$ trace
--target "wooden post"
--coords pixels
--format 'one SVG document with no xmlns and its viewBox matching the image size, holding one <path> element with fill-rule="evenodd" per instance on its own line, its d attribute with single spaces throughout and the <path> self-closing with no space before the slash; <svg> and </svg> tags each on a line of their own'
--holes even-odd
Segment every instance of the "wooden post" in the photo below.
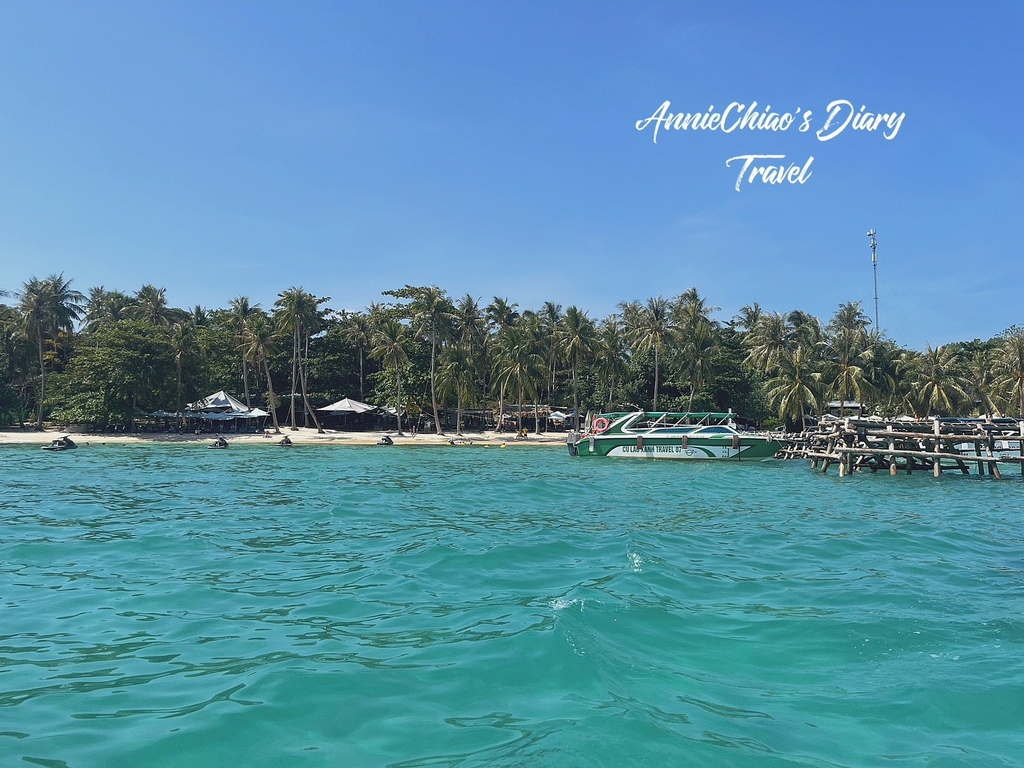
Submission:
<svg viewBox="0 0 1024 768">
<path fill-rule="evenodd" d="M 1024 476 L 1024 420 L 1019 421 L 1019 438 L 1018 442 L 1019 446 L 1019 455 L 1022 460 L 1020 463 L 1021 475 Z"/>
<path fill-rule="evenodd" d="M 987 447 L 987 451 L 988 457 L 993 460 L 989 464 L 990 470 L 990 474 L 994 476 L 998 479 L 1002 479 L 1002 475 L 994 456 L 994 438 L 990 430 L 988 434 Z"/>
<path fill-rule="evenodd" d="M 942 445 L 940 435 L 940 422 L 936 416 L 933 426 L 933 431 L 935 438 L 935 444 L 934 449 L 936 456 L 933 460 L 933 477 L 941 477 L 941 459 L 938 454 L 941 452 Z"/>
</svg>

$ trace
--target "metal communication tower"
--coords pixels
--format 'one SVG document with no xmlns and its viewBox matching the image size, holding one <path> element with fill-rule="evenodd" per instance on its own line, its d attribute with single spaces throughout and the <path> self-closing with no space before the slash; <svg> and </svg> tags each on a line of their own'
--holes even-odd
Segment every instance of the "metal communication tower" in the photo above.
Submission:
<svg viewBox="0 0 1024 768">
<path fill-rule="evenodd" d="M 871 251 L 873 269 L 874 289 L 875 329 L 877 333 L 879 328 L 878 311 L 877 263 L 877 255 L 876 248 L 877 244 L 876 237 L 876 229 L 870 229 L 867 234 Z"/>
</svg>

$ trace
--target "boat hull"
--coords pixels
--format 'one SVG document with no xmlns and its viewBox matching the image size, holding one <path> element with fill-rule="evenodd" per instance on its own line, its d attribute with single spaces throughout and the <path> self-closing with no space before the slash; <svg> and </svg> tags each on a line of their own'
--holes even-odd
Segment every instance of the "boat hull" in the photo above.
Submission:
<svg viewBox="0 0 1024 768">
<path fill-rule="evenodd" d="M 715 440 L 711 439 L 689 440 L 685 443 L 678 439 L 667 439 L 647 438 L 639 441 L 635 439 L 594 437 L 584 439 L 570 446 L 570 454 L 581 456 L 662 460 L 694 460 L 698 461 L 717 460 L 737 461 L 750 460 L 762 460 L 772 458 L 782 446 L 779 442 L 754 437 L 748 438 Z"/>
</svg>

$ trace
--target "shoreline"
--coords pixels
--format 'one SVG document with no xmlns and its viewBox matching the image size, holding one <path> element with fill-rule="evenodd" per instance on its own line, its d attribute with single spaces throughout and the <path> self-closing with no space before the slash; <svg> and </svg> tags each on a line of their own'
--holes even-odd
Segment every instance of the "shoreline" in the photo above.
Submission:
<svg viewBox="0 0 1024 768">
<path fill-rule="evenodd" d="M 461 437 L 453 433 L 441 435 L 420 433 L 414 436 L 407 432 L 399 436 L 395 431 L 349 432 L 326 430 L 324 434 L 318 434 L 314 428 L 300 428 L 295 430 L 283 426 L 280 433 L 223 433 L 223 437 L 231 444 L 256 445 L 274 447 L 283 436 L 287 435 L 294 445 L 330 445 L 375 446 L 382 437 L 389 436 L 396 447 L 415 446 L 446 446 L 452 439 L 456 446 L 565 446 L 567 432 L 531 434 L 527 440 L 516 440 L 514 433 L 484 432 L 464 433 Z M 27 445 L 44 446 L 63 436 L 69 436 L 78 446 L 95 445 L 175 445 L 208 445 L 217 437 L 217 433 L 190 434 L 164 433 L 145 433 L 129 434 L 80 432 L 47 428 L 41 431 L 30 428 L 0 428 L 0 445 Z"/>
</svg>

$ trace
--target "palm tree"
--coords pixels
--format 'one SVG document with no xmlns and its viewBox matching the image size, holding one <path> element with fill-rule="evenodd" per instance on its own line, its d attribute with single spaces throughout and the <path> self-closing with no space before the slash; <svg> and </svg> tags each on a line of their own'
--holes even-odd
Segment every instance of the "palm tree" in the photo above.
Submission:
<svg viewBox="0 0 1024 768">
<path fill-rule="evenodd" d="M 573 392 L 575 416 L 575 429 L 579 431 L 579 411 L 578 378 L 579 367 L 581 363 L 589 359 L 597 346 L 597 334 L 594 326 L 587 314 L 575 306 L 570 306 L 565 312 L 558 334 L 559 346 L 564 356 L 569 360 L 572 372 Z"/>
<path fill-rule="evenodd" d="M 1003 333 L 998 347 L 996 368 L 997 374 L 996 384 L 1004 393 L 1007 401 L 1016 401 L 1019 418 L 1024 418 L 1024 330 L 1014 326 Z"/>
<path fill-rule="evenodd" d="M 251 304 L 247 296 L 242 295 L 230 301 L 230 322 L 236 344 L 241 345 L 244 339 L 246 325 L 247 321 L 259 311 L 259 304 Z M 241 355 L 241 364 L 244 396 L 247 409 L 252 409 L 250 397 L 247 360 L 244 351 Z"/>
<path fill-rule="evenodd" d="M 145 284 L 135 294 L 132 306 L 129 310 L 130 316 L 134 319 L 165 327 L 170 326 L 177 318 L 178 313 L 168 306 L 166 299 L 166 289 L 157 287 L 151 284 Z"/>
<path fill-rule="evenodd" d="M 355 313 L 345 313 L 342 318 L 342 334 L 345 339 L 356 347 L 359 363 L 360 400 L 365 400 L 365 388 L 364 359 L 371 342 L 372 329 L 370 315 L 357 312 Z"/>
<path fill-rule="evenodd" d="M 766 395 L 770 404 L 776 407 L 780 419 L 803 428 L 803 418 L 811 406 L 817 414 L 821 413 L 822 400 L 821 393 L 821 373 L 814 370 L 813 360 L 802 345 L 798 345 L 792 352 L 784 351 L 777 359 L 777 374 L 766 383 L 767 390 Z"/>
<path fill-rule="evenodd" d="M 827 346 L 828 350 L 831 388 L 838 396 L 841 412 L 845 405 L 849 395 L 854 395 L 859 403 L 863 402 L 868 389 L 868 383 L 865 371 L 860 364 L 868 343 L 867 328 L 870 321 L 861 309 L 859 302 L 850 302 L 840 306 L 827 327 Z"/>
<path fill-rule="evenodd" d="M 699 294 L 696 288 L 690 288 L 678 297 L 672 305 L 673 323 L 687 333 L 703 323 L 715 324 L 710 315 L 720 308 L 708 305 L 707 300 Z"/>
<path fill-rule="evenodd" d="M 111 322 L 115 322 L 129 317 L 133 299 L 121 291 L 106 291 L 102 285 L 90 289 L 86 304 L 85 319 L 85 328 L 89 331 L 94 331 L 102 325 Z"/>
<path fill-rule="evenodd" d="M 824 335 L 822 325 L 818 318 L 806 312 L 799 310 L 792 310 L 786 316 L 786 321 L 789 327 L 789 334 L 792 348 L 797 344 L 802 344 L 809 350 L 823 342 Z M 856 306 L 859 312 L 859 302 Z M 867 320 L 865 315 L 862 320 Z"/>
<path fill-rule="evenodd" d="M 792 330 L 785 316 L 777 311 L 766 314 L 761 314 L 751 330 L 744 338 L 744 343 L 749 351 L 746 359 L 747 363 L 760 372 L 768 374 L 775 368 L 780 355 L 789 350 Z"/>
<path fill-rule="evenodd" d="M 273 349 L 277 336 L 277 332 L 264 312 L 257 309 L 246 321 L 243 333 L 242 349 L 244 358 L 257 370 L 262 365 L 267 383 L 268 391 L 268 409 L 271 414 L 275 433 L 279 434 L 281 430 L 277 414 L 277 406 L 269 364 L 269 357 Z"/>
<path fill-rule="evenodd" d="M 71 280 L 65 280 L 62 273 L 52 275 L 42 281 L 34 277 L 24 284 L 20 297 L 20 307 L 25 324 L 26 335 L 37 342 L 40 384 L 37 402 L 37 429 L 42 429 L 45 394 L 46 373 L 43 350 L 44 340 L 48 337 L 55 337 L 60 331 L 71 332 L 75 322 L 81 318 L 84 295 L 71 288 Z"/>
<path fill-rule="evenodd" d="M 439 345 L 451 335 L 451 323 L 454 310 L 445 292 L 435 286 L 415 289 L 410 307 L 414 326 L 421 337 L 430 341 L 431 348 L 430 367 L 430 384 L 433 415 L 436 434 L 441 436 L 443 432 L 439 414 L 436 392 L 436 359 Z"/>
<path fill-rule="evenodd" d="M 519 318 L 516 303 L 509 303 L 507 299 L 494 297 L 492 301 L 485 309 L 485 316 L 492 335 L 487 336 L 488 346 L 487 353 L 491 352 L 491 346 L 500 350 L 503 344 L 503 337 Z M 506 380 L 498 376 L 498 407 L 497 428 L 499 432 L 503 430 L 504 403 L 505 397 Z M 498 368 L 498 360 L 488 360 L 487 366 L 495 370 Z"/>
<path fill-rule="evenodd" d="M 177 413 L 182 415 L 183 407 L 183 400 L 182 396 L 184 367 L 187 360 L 195 352 L 195 328 L 190 322 L 177 322 L 170 328 L 170 342 L 175 361 L 177 373 Z"/>
<path fill-rule="evenodd" d="M 554 389 L 560 354 L 560 349 L 556 341 L 557 331 L 562 321 L 562 306 L 547 300 L 540 310 L 539 315 L 546 342 L 547 361 L 549 370 L 548 393 L 548 401 L 550 402 Z"/>
<path fill-rule="evenodd" d="M 660 380 L 660 356 L 674 329 L 669 302 L 662 297 L 649 298 L 645 306 L 635 302 L 620 304 L 626 326 L 627 336 L 634 350 L 639 352 L 654 351 L 654 379 L 653 410 L 657 410 L 657 405 Z"/>
<path fill-rule="evenodd" d="M 509 303 L 507 299 L 494 297 L 492 301 L 485 309 L 485 314 L 488 322 L 491 327 L 499 331 L 515 323 L 519 316 L 516 303 Z"/>
<path fill-rule="evenodd" d="M 741 329 L 749 334 L 758 324 L 763 315 L 763 311 L 760 305 L 756 301 L 752 304 L 748 304 L 741 307 L 736 316 L 732 319 L 731 323 L 733 327 Z"/>
<path fill-rule="evenodd" d="M 408 352 L 409 334 L 406 326 L 394 319 L 387 319 L 382 321 L 380 325 L 374 332 L 373 341 L 374 345 L 370 353 L 371 358 L 381 360 L 383 365 L 392 367 L 395 374 L 397 392 L 396 409 L 398 428 L 398 434 L 402 436 L 402 412 L 403 408 L 401 378 L 401 370 L 408 362 Z"/>
<path fill-rule="evenodd" d="M 931 416 L 933 410 L 953 415 L 968 397 L 962 386 L 957 370 L 958 362 L 956 351 L 951 345 L 941 345 L 933 349 L 927 343 L 925 352 L 917 357 L 914 380 L 919 393 L 920 404 L 925 406 L 925 417 Z"/>
<path fill-rule="evenodd" d="M 449 346 L 442 351 L 439 363 L 438 376 L 438 387 L 443 396 L 450 393 L 455 395 L 456 401 L 456 434 L 461 437 L 463 429 L 463 404 L 467 402 L 473 391 L 473 379 L 475 371 L 472 359 L 466 350 L 460 346 Z"/>
<path fill-rule="evenodd" d="M 499 345 L 496 357 L 496 374 L 503 387 L 511 389 L 517 393 L 518 407 L 518 429 L 522 431 L 522 418 L 525 396 L 536 396 L 538 379 L 543 380 L 546 374 L 544 359 L 540 351 L 539 338 L 527 321 L 506 328 L 499 338 Z"/>
<path fill-rule="evenodd" d="M 598 337 L 595 354 L 599 381 L 607 388 L 607 409 L 611 410 L 614 400 L 614 393 L 617 384 L 626 372 L 627 345 L 616 316 L 613 314 L 604 320 L 598 332 Z"/>
<path fill-rule="evenodd" d="M 297 391 L 301 391 L 304 411 L 313 421 L 318 433 L 325 433 L 309 402 L 306 387 L 306 377 L 303 350 L 304 346 L 308 349 L 309 340 L 312 334 L 320 331 L 323 319 L 318 306 L 330 299 L 316 297 L 299 287 L 293 287 L 280 293 L 274 306 L 277 310 L 275 314 L 279 329 L 282 333 L 291 335 L 293 344 L 292 361 L 292 375 L 290 417 L 290 429 L 297 430 L 295 402 Z"/>
<path fill-rule="evenodd" d="M 712 357 L 717 345 L 714 326 L 709 321 L 699 320 L 689 331 L 684 339 L 680 352 L 684 369 L 690 381 L 690 390 L 687 410 L 692 411 L 696 391 L 703 388 L 707 380 L 711 366 Z"/>
<path fill-rule="evenodd" d="M 966 382 L 973 402 L 978 403 L 984 414 L 993 415 L 998 415 L 999 409 L 995 401 L 996 388 L 991 350 L 982 348 L 974 351 L 968 362 L 968 370 Z"/>
<path fill-rule="evenodd" d="M 461 352 L 465 354 L 467 365 L 474 371 L 484 373 L 486 350 L 486 321 L 478 300 L 467 294 L 459 300 L 454 309 L 452 326 L 456 345 Z M 471 378 L 467 397 L 474 398 L 482 390 L 483 383 Z M 482 386 L 476 387 L 477 382 Z"/>
<path fill-rule="evenodd" d="M 867 390 L 875 400 L 876 405 L 881 406 L 885 412 L 895 415 L 899 392 L 899 361 L 900 351 L 893 341 L 884 338 L 875 328 L 868 332 L 866 348 L 861 356 L 861 365 L 867 385 Z"/>
</svg>

